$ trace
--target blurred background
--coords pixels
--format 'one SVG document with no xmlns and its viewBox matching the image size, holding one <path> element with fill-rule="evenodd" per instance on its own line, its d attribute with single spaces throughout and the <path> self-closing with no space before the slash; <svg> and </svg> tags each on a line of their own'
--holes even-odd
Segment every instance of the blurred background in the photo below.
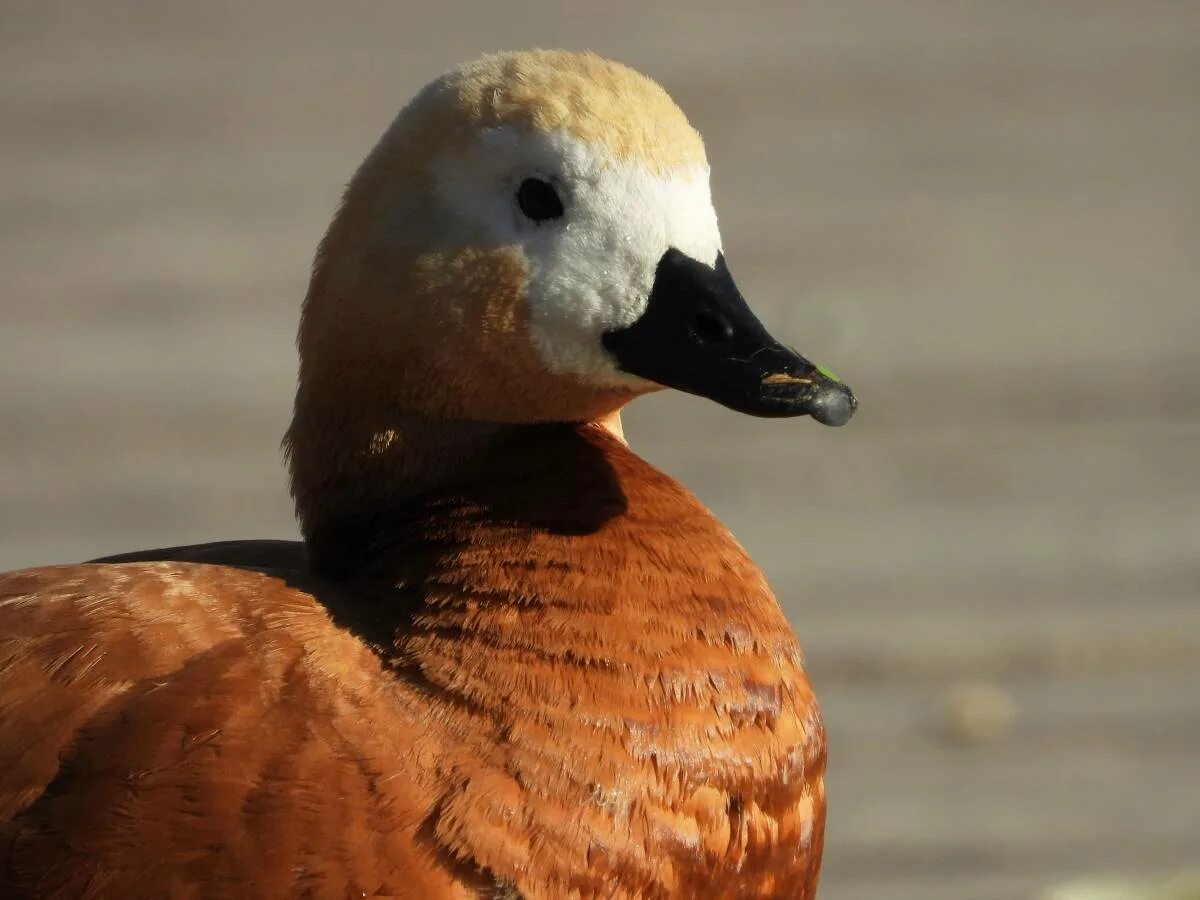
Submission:
<svg viewBox="0 0 1200 900">
<path fill-rule="evenodd" d="M 650 3 L 152 3 L 0 2 L 0 569 L 75 560 L 122 550 L 224 538 L 296 535 L 277 443 L 289 418 L 295 371 L 293 337 L 310 259 L 347 178 L 401 104 L 430 77 L 485 50 L 536 45 L 592 48 L 660 79 L 706 136 L 729 264 L 770 328 L 843 376 L 859 393 L 862 411 L 847 429 L 753 420 L 686 396 L 653 396 L 626 414 L 634 448 L 701 494 L 765 568 L 804 644 L 830 729 L 829 820 L 822 900 L 986 900 L 1003 898 L 1200 897 L 1200 756 L 1200 3 L 1151 0 L 958 2 Z"/>
</svg>

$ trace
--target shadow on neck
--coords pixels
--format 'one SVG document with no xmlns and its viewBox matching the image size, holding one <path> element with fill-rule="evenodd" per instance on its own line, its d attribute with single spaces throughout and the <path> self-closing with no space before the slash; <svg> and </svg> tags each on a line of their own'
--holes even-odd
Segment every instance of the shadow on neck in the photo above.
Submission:
<svg viewBox="0 0 1200 900">
<path fill-rule="evenodd" d="M 426 551 L 437 536 L 429 533 L 429 524 L 449 515 L 559 534 L 589 534 L 626 509 L 626 501 L 607 455 L 625 450 L 616 412 L 594 423 L 501 424 L 435 420 L 405 413 L 374 421 L 351 418 L 346 410 L 324 410 L 317 428 L 310 411 L 299 409 L 285 440 L 291 470 L 292 491 L 314 574 L 343 581 L 388 577 L 397 560 L 419 543 Z"/>
</svg>

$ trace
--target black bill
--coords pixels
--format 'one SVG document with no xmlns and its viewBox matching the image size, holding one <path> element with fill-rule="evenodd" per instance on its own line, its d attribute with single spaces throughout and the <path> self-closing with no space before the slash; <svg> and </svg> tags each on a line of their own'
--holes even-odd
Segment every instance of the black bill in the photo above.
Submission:
<svg viewBox="0 0 1200 900">
<path fill-rule="evenodd" d="M 851 418 L 858 404 L 852 391 L 834 377 L 772 338 L 749 308 L 732 279 L 721 253 L 712 268 L 672 248 L 660 260 L 646 311 L 633 325 L 605 333 L 602 340 L 622 370 L 666 386 L 708 398 L 740 412 L 767 417 L 809 415 L 825 425 L 841 426 Z"/>
</svg>

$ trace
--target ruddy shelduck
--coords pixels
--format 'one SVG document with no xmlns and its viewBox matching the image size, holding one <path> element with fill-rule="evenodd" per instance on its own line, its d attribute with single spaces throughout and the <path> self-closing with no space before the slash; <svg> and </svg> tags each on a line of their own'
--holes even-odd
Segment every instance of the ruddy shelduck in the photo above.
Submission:
<svg viewBox="0 0 1200 900">
<path fill-rule="evenodd" d="M 857 405 L 851 390 L 767 334 L 739 293 L 724 260 L 701 138 L 657 83 L 593 54 L 535 51 L 490 55 L 435 79 L 401 112 L 355 175 L 317 255 L 301 322 L 299 387 L 285 444 L 303 542 L 241 541 L 147 552 L 0 575 L 0 896 L 7 898 L 313 897 L 524 898 L 814 897 L 823 843 L 825 744 L 822 723 L 794 636 L 762 574 L 737 542 L 689 492 L 626 448 L 617 412 L 634 397 L 669 386 L 747 413 L 845 423 Z"/>
</svg>

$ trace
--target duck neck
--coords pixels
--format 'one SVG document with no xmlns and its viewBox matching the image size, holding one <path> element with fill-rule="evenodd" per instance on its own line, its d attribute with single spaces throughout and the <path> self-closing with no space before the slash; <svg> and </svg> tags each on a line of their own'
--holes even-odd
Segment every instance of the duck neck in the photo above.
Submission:
<svg viewBox="0 0 1200 900">
<path fill-rule="evenodd" d="M 289 460 L 292 496 L 314 570 L 324 575 L 347 579 L 361 570 L 384 539 L 389 520 L 419 495 L 433 495 L 471 471 L 494 450 L 531 429 L 546 429 L 546 425 L 527 425 L 435 418 L 380 406 L 377 414 L 364 413 L 364 405 L 340 403 L 305 396 L 303 390 L 298 394 L 294 418 L 283 443 Z M 589 423 L 625 444 L 619 410 L 613 410 Z"/>
</svg>

